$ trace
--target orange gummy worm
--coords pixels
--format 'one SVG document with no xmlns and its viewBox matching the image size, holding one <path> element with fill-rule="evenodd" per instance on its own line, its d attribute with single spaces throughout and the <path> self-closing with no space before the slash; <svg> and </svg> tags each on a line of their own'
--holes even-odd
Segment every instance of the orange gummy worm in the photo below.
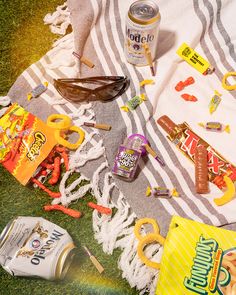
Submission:
<svg viewBox="0 0 236 295">
<path fill-rule="evenodd" d="M 62 195 L 61 194 L 60 192 L 53 192 L 46 187 L 38 180 L 34 178 L 31 178 L 31 181 L 36 184 L 51 197 L 54 198 L 58 198 Z"/>
<path fill-rule="evenodd" d="M 112 209 L 96 204 L 92 202 L 88 202 L 87 205 L 91 208 L 95 209 L 96 210 L 102 214 L 111 215 L 112 213 Z"/>
<path fill-rule="evenodd" d="M 44 210 L 47 211 L 57 210 L 63 212 L 63 213 L 73 217 L 74 218 L 80 218 L 82 216 L 81 212 L 80 212 L 76 210 L 67 208 L 61 205 L 56 204 L 54 205 L 46 205 L 44 206 Z"/>
</svg>

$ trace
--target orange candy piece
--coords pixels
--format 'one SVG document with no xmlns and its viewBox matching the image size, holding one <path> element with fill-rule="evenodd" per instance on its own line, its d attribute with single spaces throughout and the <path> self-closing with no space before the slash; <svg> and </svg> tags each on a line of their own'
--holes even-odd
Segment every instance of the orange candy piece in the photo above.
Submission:
<svg viewBox="0 0 236 295">
<path fill-rule="evenodd" d="M 194 83 L 195 82 L 194 78 L 190 76 L 191 77 L 189 77 L 184 81 L 182 81 L 178 82 L 176 86 L 175 87 L 176 91 L 180 91 L 184 89 L 185 87 L 190 85 Z"/>
<path fill-rule="evenodd" d="M 80 218 L 82 216 L 81 212 L 80 212 L 76 210 L 67 208 L 61 205 L 56 204 L 54 205 L 45 205 L 44 208 L 45 211 L 50 211 L 57 210 L 63 212 L 63 213 L 68 215 L 74 218 Z"/>
<path fill-rule="evenodd" d="M 182 94 L 181 97 L 186 101 L 193 101 L 194 102 L 199 100 L 194 96 L 189 94 L 184 93 L 186 94 Z"/>
</svg>

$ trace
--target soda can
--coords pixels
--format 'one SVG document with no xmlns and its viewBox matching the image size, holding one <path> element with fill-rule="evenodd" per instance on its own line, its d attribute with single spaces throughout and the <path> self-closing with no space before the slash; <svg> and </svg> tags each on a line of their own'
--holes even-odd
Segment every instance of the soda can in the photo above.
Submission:
<svg viewBox="0 0 236 295">
<path fill-rule="evenodd" d="M 146 49 L 150 50 L 152 60 L 155 60 L 157 55 L 157 50 L 159 30 L 161 17 L 160 15 L 159 8 L 154 0 L 140 0 L 133 3 L 130 7 L 128 13 L 126 17 L 125 40 L 125 55 L 128 62 L 134 65 L 139 66 L 145 66 L 149 64 L 149 62 L 145 52 Z"/>
<path fill-rule="evenodd" d="M 70 236 L 67 231 L 53 223 L 52 223 L 41 217 L 22 217 L 20 216 L 11 221 L 4 229 L 0 236 L 0 263 L 7 272 L 14 276 L 29 276 L 38 277 L 50 280 L 62 279 L 66 274 L 73 259 L 75 246 Z"/>
</svg>

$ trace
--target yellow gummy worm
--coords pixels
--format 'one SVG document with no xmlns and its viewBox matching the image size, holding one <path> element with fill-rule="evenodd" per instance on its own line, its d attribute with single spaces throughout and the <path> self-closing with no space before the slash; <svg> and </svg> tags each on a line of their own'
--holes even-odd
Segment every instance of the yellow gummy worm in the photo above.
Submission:
<svg viewBox="0 0 236 295">
<path fill-rule="evenodd" d="M 47 119 L 47 125 L 52 128 L 62 130 L 69 129 L 72 125 L 71 118 L 65 115 L 61 114 L 51 114 Z M 55 121 L 58 120 L 60 121 Z"/>
<path fill-rule="evenodd" d="M 146 79 L 142 81 L 141 81 L 139 85 L 141 86 L 139 87 L 142 87 L 146 85 L 154 84 L 155 83 L 154 80 L 150 79 Z"/>
<path fill-rule="evenodd" d="M 215 198 L 214 201 L 216 205 L 221 206 L 231 201 L 233 198 L 235 194 L 235 187 L 233 182 L 230 177 L 229 178 L 226 174 L 224 177 L 225 184 L 226 182 L 227 190 L 222 197 L 218 198 Z"/>
<path fill-rule="evenodd" d="M 58 143 L 59 144 L 73 150 L 77 149 L 80 146 L 84 139 L 85 134 L 83 130 L 80 128 L 76 126 L 72 126 L 66 130 L 71 131 L 78 133 L 79 134 L 79 138 L 77 142 L 75 143 L 71 143 L 65 139 L 63 137 L 61 134 L 61 130 L 57 129 L 56 131 L 55 129 L 55 137 Z"/>
<path fill-rule="evenodd" d="M 225 74 L 222 80 L 222 87 L 227 90 L 236 90 L 236 84 L 232 85 L 227 84 L 227 78 L 231 76 L 236 76 L 236 72 L 229 72 Z"/>
<path fill-rule="evenodd" d="M 179 193 L 178 192 L 174 187 L 172 191 L 172 196 L 177 197 L 179 197 Z"/>
<path fill-rule="evenodd" d="M 150 196 L 152 191 L 150 186 L 148 186 L 146 190 L 146 196 L 149 197 Z"/>
</svg>

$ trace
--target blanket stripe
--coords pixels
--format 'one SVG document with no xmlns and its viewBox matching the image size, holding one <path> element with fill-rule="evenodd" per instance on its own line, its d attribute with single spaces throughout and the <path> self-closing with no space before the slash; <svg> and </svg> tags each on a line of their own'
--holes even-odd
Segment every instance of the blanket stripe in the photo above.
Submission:
<svg viewBox="0 0 236 295">
<path fill-rule="evenodd" d="M 207 0 L 202 2 L 207 9 L 208 15 L 204 15 L 204 10 L 200 8 L 200 1 L 193 0 L 193 4 L 194 8 L 197 15 L 202 24 L 203 30 L 200 39 L 200 43 L 208 59 L 211 63 L 215 65 L 215 72 L 220 81 L 221 80 L 225 72 L 234 71 L 234 69 L 231 65 L 226 56 L 222 47 L 222 43 L 219 42 L 219 37 L 223 37 L 225 45 L 229 48 L 229 53 L 235 63 L 236 57 L 234 47 L 228 34 L 224 27 L 220 17 L 221 14 L 222 4 L 221 0 L 216 0 L 216 7 L 211 3 Z M 218 54 L 220 59 L 214 57 L 211 51 Z M 234 92 L 229 93 L 236 99 L 236 93 Z M 209 42 L 207 42 L 207 32 L 209 36 Z M 207 22 L 208 18 L 210 20 L 209 25 Z M 216 11 L 213 10 L 216 9 Z"/>
</svg>

